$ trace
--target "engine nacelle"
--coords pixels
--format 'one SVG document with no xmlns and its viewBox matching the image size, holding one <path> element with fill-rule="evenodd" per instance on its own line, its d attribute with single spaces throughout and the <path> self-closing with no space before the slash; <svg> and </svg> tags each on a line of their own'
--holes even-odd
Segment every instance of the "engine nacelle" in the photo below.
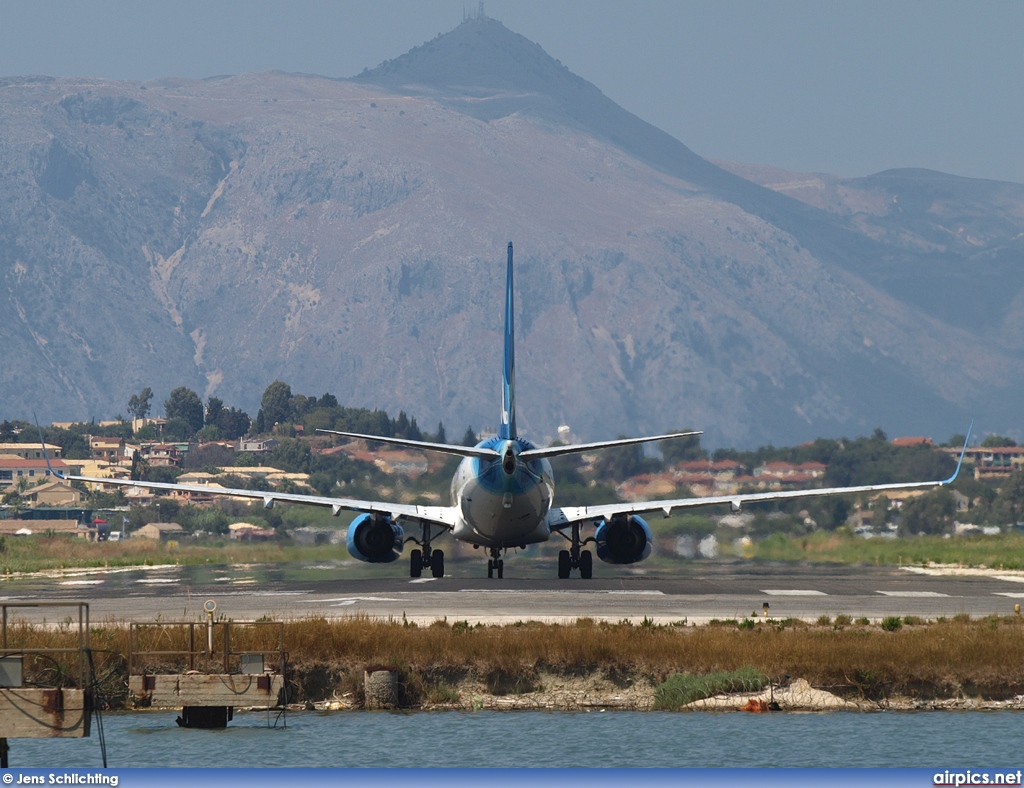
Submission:
<svg viewBox="0 0 1024 788">
<path fill-rule="evenodd" d="M 395 561 L 401 554 L 404 544 L 404 531 L 401 526 L 393 522 L 388 515 L 361 514 L 353 520 L 347 530 L 347 548 L 350 555 L 359 560 L 372 563 L 387 563 Z"/>
<path fill-rule="evenodd" d="M 609 521 L 605 520 L 600 523 L 595 532 L 596 551 L 599 558 L 605 562 L 615 564 L 629 564 L 641 561 L 649 556 L 652 550 L 653 536 L 649 526 L 643 519 L 635 515 L 620 515 Z"/>
</svg>

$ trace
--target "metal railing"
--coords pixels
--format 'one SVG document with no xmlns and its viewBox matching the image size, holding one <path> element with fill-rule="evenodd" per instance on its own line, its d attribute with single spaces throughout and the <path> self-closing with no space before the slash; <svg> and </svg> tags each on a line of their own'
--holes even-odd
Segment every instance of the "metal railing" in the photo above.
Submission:
<svg viewBox="0 0 1024 788">
<path fill-rule="evenodd" d="M 55 661 L 54 656 L 78 654 L 77 687 L 85 688 L 91 685 L 89 657 L 89 604 L 84 602 L 25 602 L 0 604 L 0 656 L 5 657 L 17 656 L 44 657 Z M 77 646 L 59 647 L 34 647 L 23 645 L 12 647 L 10 627 L 12 620 L 11 611 L 26 609 L 77 609 Z M 32 633 L 39 637 L 43 637 L 43 633 L 49 631 L 50 627 L 40 627 Z M 74 624 L 74 618 L 69 616 L 65 621 L 66 624 Z M 29 623 L 21 619 L 13 619 L 20 622 Z"/>
<path fill-rule="evenodd" d="M 134 675 L 176 672 L 187 665 L 187 671 L 215 672 L 220 669 L 225 674 L 245 672 L 244 656 L 262 656 L 265 665 L 276 663 L 276 672 L 284 676 L 286 653 L 284 646 L 284 623 L 271 621 L 222 621 L 208 622 L 194 621 L 190 622 L 134 622 L 130 624 L 129 641 L 129 675 Z M 253 641 L 260 641 L 263 633 L 268 631 L 275 642 L 271 645 L 257 643 L 253 648 Z"/>
</svg>

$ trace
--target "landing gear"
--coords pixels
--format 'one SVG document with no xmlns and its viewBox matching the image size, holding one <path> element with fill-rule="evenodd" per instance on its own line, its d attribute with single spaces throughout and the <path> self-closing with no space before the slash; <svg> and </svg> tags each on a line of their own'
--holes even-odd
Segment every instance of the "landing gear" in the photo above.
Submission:
<svg viewBox="0 0 1024 788">
<path fill-rule="evenodd" d="M 588 550 L 581 550 L 580 527 L 579 523 L 572 523 L 571 549 L 559 551 L 558 560 L 558 579 L 568 579 L 573 569 L 579 569 L 581 579 L 591 579 L 593 571 L 593 554 Z"/>
<path fill-rule="evenodd" d="M 491 557 L 488 561 L 488 578 L 492 579 L 496 571 L 498 579 L 503 579 L 503 561 L 500 557 L 500 551 L 496 548 L 492 548 L 491 553 Z"/>
<path fill-rule="evenodd" d="M 568 550 L 560 550 L 558 556 L 558 575 L 559 579 L 567 579 L 570 575 L 572 565 L 570 553 Z"/>
<path fill-rule="evenodd" d="M 410 578 L 420 578 L 424 568 L 430 568 L 433 578 L 442 578 L 444 574 L 444 553 L 440 550 L 431 550 L 430 544 L 432 535 L 430 523 L 423 523 L 421 540 L 417 540 L 413 537 L 406 541 L 416 541 L 422 545 L 422 549 L 412 549 L 410 556 Z"/>
<path fill-rule="evenodd" d="M 591 579 L 593 570 L 593 558 L 592 554 L 589 550 L 585 550 L 580 553 L 578 564 L 581 579 Z"/>
</svg>

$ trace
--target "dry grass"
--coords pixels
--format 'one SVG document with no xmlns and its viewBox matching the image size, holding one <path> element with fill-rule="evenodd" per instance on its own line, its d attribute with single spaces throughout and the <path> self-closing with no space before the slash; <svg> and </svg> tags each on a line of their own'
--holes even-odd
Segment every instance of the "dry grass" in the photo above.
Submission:
<svg viewBox="0 0 1024 788">
<path fill-rule="evenodd" d="M 553 625 L 530 622 L 519 625 L 475 627 L 440 622 L 424 627 L 353 617 L 338 619 L 313 618 L 286 623 L 285 642 L 293 674 L 324 683 L 353 680 L 368 665 L 394 665 L 409 677 L 429 675 L 534 676 L 538 670 L 644 676 L 660 682 L 672 673 L 703 674 L 753 669 L 777 682 L 787 676 L 804 678 L 815 685 L 875 697 L 898 693 L 933 695 L 978 694 L 999 699 L 1024 692 L 1024 623 L 1018 618 L 956 619 L 904 626 L 896 631 L 885 631 L 877 625 L 816 625 L 763 622 L 741 630 L 735 623 L 694 627 L 635 626 L 582 620 L 573 625 Z M 128 628 L 117 623 L 92 627 L 91 638 L 99 675 L 107 677 L 108 695 L 116 694 L 117 682 L 125 682 Z M 75 625 L 41 627 L 15 622 L 8 631 L 11 648 L 75 646 L 77 634 Z M 271 648 L 267 632 L 233 637 L 233 646 L 242 649 Z M 169 648 L 183 645 L 187 638 L 180 629 L 171 631 L 160 644 Z"/>
<path fill-rule="evenodd" d="M 512 674 L 544 667 L 642 672 L 659 680 L 672 672 L 706 674 L 752 667 L 772 678 L 803 677 L 815 685 L 845 687 L 868 693 L 911 690 L 921 686 L 950 689 L 984 687 L 988 691 L 1018 692 L 1024 685 L 1024 668 L 1018 656 L 1024 652 L 1024 623 L 1017 618 L 940 621 L 888 632 L 876 625 L 832 627 L 762 623 L 744 630 L 735 625 L 692 627 L 651 627 L 581 621 L 569 626 L 529 623 L 519 626 L 469 627 L 441 625 L 411 627 L 356 618 L 339 620 L 311 619 L 287 625 L 286 640 L 293 661 L 308 660 L 337 664 L 387 663 L 419 670 L 443 667 Z"/>
</svg>

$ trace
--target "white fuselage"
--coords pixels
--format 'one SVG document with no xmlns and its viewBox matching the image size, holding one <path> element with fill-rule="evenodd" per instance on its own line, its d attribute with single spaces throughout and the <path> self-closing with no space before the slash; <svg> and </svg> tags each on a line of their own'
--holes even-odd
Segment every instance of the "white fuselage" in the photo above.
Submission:
<svg viewBox="0 0 1024 788">
<path fill-rule="evenodd" d="M 519 451 L 533 447 L 525 441 L 493 438 L 479 445 L 496 449 L 501 456 L 496 459 L 465 458 L 460 464 L 452 482 L 452 501 L 459 513 L 452 535 L 457 539 L 487 548 L 511 548 L 548 540 L 550 536 L 547 518 L 553 496 L 554 486 L 550 464 L 545 458 L 526 462 L 518 460 Z"/>
</svg>

